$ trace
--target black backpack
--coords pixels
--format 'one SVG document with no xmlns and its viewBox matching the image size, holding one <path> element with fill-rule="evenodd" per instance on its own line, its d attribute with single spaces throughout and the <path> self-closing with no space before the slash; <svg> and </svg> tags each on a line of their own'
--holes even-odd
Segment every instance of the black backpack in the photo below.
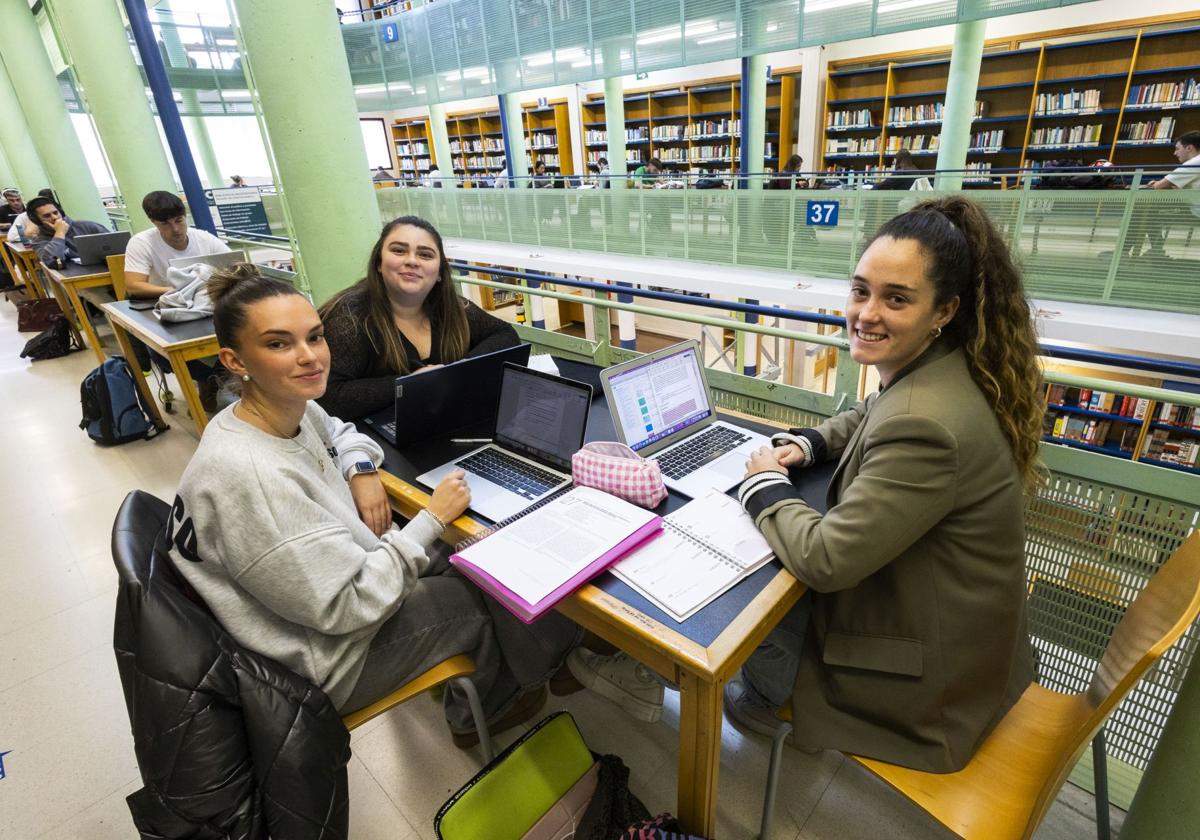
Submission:
<svg viewBox="0 0 1200 840">
<path fill-rule="evenodd" d="M 82 348 L 76 340 L 64 315 L 54 314 L 49 317 L 49 327 L 32 338 L 26 343 L 20 355 L 21 358 L 29 358 L 34 361 L 58 358 Z"/>
<path fill-rule="evenodd" d="M 121 356 L 108 359 L 86 376 L 81 385 L 82 420 L 79 425 L 97 443 L 112 445 L 154 437 L 159 432 L 146 407 L 130 366 Z"/>
</svg>

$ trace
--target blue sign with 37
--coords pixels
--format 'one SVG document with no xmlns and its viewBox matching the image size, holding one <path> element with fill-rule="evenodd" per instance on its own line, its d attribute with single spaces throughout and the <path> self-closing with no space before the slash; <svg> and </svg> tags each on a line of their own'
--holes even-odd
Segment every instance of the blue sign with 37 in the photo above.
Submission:
<svg viewBox="0 0 1200 840">
<path fill-rule="evenodd" d="M 395 23 L 386 23 L 381 26 L 381 30 L 382 40 L 386 43 L 396 42 L 400 40 L 399 26 Z"/>
<path fill-rule="evenodd" d="M 806 225 L 813 226 L 836 226 L 838 221 L 840 201 L 818 201 L 808 200 L 806 210 Z"/>
</svg>

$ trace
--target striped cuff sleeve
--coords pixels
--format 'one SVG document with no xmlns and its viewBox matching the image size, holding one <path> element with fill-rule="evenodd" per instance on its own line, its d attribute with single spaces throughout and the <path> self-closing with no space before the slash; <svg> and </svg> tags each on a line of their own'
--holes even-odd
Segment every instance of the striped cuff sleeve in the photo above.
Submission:
<svg viewBox="0 0 1200 840">
<path fill-rule="evenodd" d="M 767 487 L 781 484 L 791 486 L 791 482 L 786 475 L 772 471 L 768 471 L 755 474 L 745 479 L 739 488 L 738 497 L 743 508 L 748 510 L 747 506 L 752 496 Z"/>
<path fill-rule="evenodd" d="M 788 433 L 777 433 L 771 436 L 772 445 L 777 446 L 781 446 L 789 444 L 794 444 L 800 449 L 802 456 L 802 460 L 794 466 L 806 467 L 812 465 L 815 461 L 812 444 L 806 436 Z"/>
</svg>

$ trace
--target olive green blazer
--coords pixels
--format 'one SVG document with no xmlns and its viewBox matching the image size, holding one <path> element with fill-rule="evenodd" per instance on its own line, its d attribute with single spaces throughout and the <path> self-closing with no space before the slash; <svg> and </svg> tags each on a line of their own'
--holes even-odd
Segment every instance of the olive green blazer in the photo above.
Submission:
<svg viewBox="0 0 1200 840">
<path fill-rule="evenodd" d="M 985 736 L 1021 695 L 1034 676 L 1026 627 L 1022 482 L 996 418 L 970 375 L 963 351 L 937 342 L 884 389 L 807 433 L 817 459 L 839 459 L 828 492 L 828 512 L 823 516 L 802 501 L 790 483 L 765 484 L 744 503 L 785 567 L 812 590 L 813 609 L 793 698 L 794 736 L 799 744 L 836 749 L 926 771 L 948 772 L 963 768 Z"/>
</svg>

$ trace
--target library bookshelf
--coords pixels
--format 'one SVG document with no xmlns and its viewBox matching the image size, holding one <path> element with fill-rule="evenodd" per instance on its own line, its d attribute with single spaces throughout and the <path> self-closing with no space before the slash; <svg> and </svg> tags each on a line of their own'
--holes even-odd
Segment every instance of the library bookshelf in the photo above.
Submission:
<svg viewBox="0 0 1200 840">
<path fill-rule="evenodd" d="M 967 184 L 993 184 L 991 169 L 1036 168 L 1051 160 L 1068 159 L 1090 164 L 1102 158 L 1119 165 L 1174 166 L 1170 152 L 1174 137 L 1200 121 L 1200 26 L 1178 21 L 1139 24 L 1135 20 L 1088 30 L 1081 39 L 1079 30 L 1042 33 L 987 44 L 981 66 L 968 162 Z M 936 155 L 949 68 L 948 50 L 929 53 L 874 57 L 832 64 L 826 82 L 820 169 L 871 173 L 884 168 L 885 162 L 901 148 L 908 148 L 915 157 Z"/>
<path fill-rule="evenodd" d="M 1175 404 L 1059 385 L 1048 385 L 1046 389 L 1046 412 L 1043 424 L 1043 441 L 1100 453 L 1111 456 L 1200 475 L 1200 410 Z"/>
<path fill-rule="evenodd" d="M 429 171 L 434 162 L 433 150 L 428 131 L 429 127 L 426 119 L 415 119 L 394 122 L 391 126 L 391 131 L 395 154 L 398 177 L 403 180 L 416 180 Z"/>
<path fill-rule="evenodd" d="M 737 170 L 741 160 L 741 94 L 739 77 L 718 77 L 666 86 L 625 91 L 626 168 L 631 170 L 656 156 L 668 170 Z M 776 71 L 767 83 L 764 158 L 761 168 L 752 165 L 751 171 L 776 171 L 791 153 L 796 137 L 796 88 L 799 72 L 795 67 Z M 607 139 L 604 95 L 590 94 L 581 104 L 586 163 L 594 163 L 606 155 Z"/>
<path fill-rule="evenodd" d="M 447 114 L 447 131 L 453 164 L 452 169 L 454 175 L 465 178 L 465 184 L 472 184 L 472 179 L 492 176 L 504 171 L 506 167 L 500 116 L 498 110 L 486 110 Z"/>
<path fill-rule="evenodd" d="M 531 168 L 539 161 L 545 163 L 548 172 L 569 175 L 574 175 L 573 150 L 570 127 L 569 107 L 566 98 L 548 101 L 545 105 L 522 103 L 524 140 Z"/>
</svg>

